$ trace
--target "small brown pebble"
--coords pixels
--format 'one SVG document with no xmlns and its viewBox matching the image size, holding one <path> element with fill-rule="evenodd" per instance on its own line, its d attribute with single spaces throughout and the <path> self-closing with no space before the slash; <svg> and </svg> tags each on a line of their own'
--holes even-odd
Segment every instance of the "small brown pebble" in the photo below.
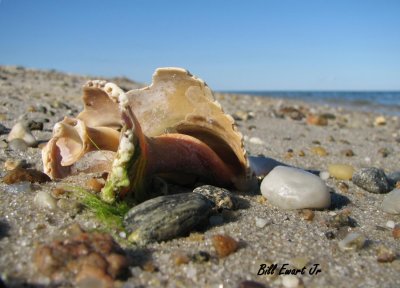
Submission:
<svg viewBox="0 0 400 288">
<path fill-rule="evenodd" d="M 320 146 L 316 146 L 311 148 L 312 153 L 313 153 L 319 156 L 327 156 L 328 154 L 328 153 L 325 148 L 324 148 Z"/>
<path fill-rule="evenodd" d="M 378 150 L 378 154 L 379 154 L 384 158 L 388 157 L 390 153 L 389 149 L 385 148 L 381 148 Z"/>
<path fill-rule="evenodd" d="M 222 258 L 227 256 L 233 253 L 237 250 L 239 245 L 237 241 L 231 237 L 227 235 L 223 235 L 219 234 L 220 235 L 214 235 L 212 238 L 212 242 L 218 256 L 218 257 Z"/>
<path fill-rule="evenodd" d="M 26 169 L 19 167 L 17 167 L 17 168 L 8 172 L 3 178 L 3 182 L 7 184 L 12 184 L 20 182 L 27 181 L 33 183 L 41 183 L 51 181 L 51 180 L 48 175 L 47 175 L 40 171 L 33 169 Z"/>
<path fill-rule="evenodd" d="M 340 152 L 341 154 L 342 155 L 347 157 L 351 157 L 355 155 L 352 149 L 345 149 Z"/>
<path fill-rule="evenodd" d="M 289 159 L 293 158 L 294 154 L 292 149 L 290 149 L 285 153 L 284 157 L 285 159 Z"/>
<path fill-rule="evenodd" d="M 400 189 L 400 181 L 397 181 L 395 185 L 396 188 L 399 189 Z"/>
<path fill-rule="evenodd" d="M 108 265 L 107 271 L 109 275 L 110 275 L 114 278 L 118 277 L 128 266 L 128 262 L 126 257 L 124 255 L 113 253 L 112 253 L 106 256 L 106 258 Z"/>
<path fill-rule="evenodd" d="M 179 266 L 180 265 L 189 263 L 190 259 L 185 253 L 178 251 L 171 255 L 171 257 L 175 265 Z"/>
<path fill-rule="evenodd" d="M 96 192 L 97 193 L 101 192 L 101 189 L 105 186 L 104 181 L 100 181 L 100 180 L 95 178 L 91 178 L 86 182 L 86 186 L 90 189 Z"/>
<path fill-rule="evenodd" d="M 4 168 L 8 171 L 14 170 L 16 168 L 22 167 L 22 165 L 23 161 L 21 160 L 8 160 L 10 159 L 6 160 L 4 164 Z"/>
<path fill-rule="evenodd" d="M 312 125 L 323 126 L 327 126 L 328 124 L 328 120 L 324 117 L 317 115 L 309 115 L 306 120 L 307 124 Z"/>
<path fill-rule="evenodd" d="M 268 201 L 267 200 L 264 196 L 260 195 L 256 197 L 256 202 L 263 205 L 264 204 Z"/>
<path fill-rule="evenodd" d="M 142 268 L 144 271 L 152 273 L 157 271 L 157 267 L 155 265 L 153 261 L 150 260 L 148 261 L 147 262 L 143 264 Z"/>
<path fill-rule="evenodd" d="M 388 263 L 393 262 L 396 258 L 396 257 L 395 253 L 388 248 L 384 246 L 380 246 L 379 248 L 378 246 L 377 257 L 377 261 L 380 263 Z"/>
<path fill-rule="evenodd" d="M 347 185 L 345 182 L 339 182 L 338 185 L 339 190 L 344 193 L 347 193 L 349 189 L 348 183 Z"/>
<path fill-rule="evenodd" d="M 313 211 L 309 209 L 303 209 L 301 212 L 302 217 L 304 220 L 311 221 L 313 220 L 315 215 L 314 211 Z"/>
<path fill-rule="evenodd" d="M 303 157 L 305 156 L 305 152 L 302 150 L 301 150 L 298 152 L 298 156 Z"/>
<path fill-rule="evenodd" d="M 205 237 L 203 236 L 205 235 L 197 232 L 192 232 L 186 239 L 193 242 L 200 242 L 204 241 Z"/>
<path fill-rule="evenodd" d="M 400 225 L 396 225 L 393 229 L 392 232 L 393 238 L 396 239 L 400 239 Z"/>
<path fill-rule="evenodd" d="M 247 280 L 240 282 L 238 288 L 266 288 L 267 286 L 259 282 L 254 281 L 250 280 Z"/>
<path fill-rule="evenodd" d="M 51 195 L 55 198 L 59 198 L 67 192 L 62 188 L 55 188 L 51 191 Z"/>
</svg>

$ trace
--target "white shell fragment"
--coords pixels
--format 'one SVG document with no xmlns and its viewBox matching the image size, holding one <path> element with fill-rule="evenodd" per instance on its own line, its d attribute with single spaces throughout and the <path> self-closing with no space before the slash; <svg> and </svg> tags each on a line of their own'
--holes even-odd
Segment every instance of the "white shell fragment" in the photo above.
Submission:
<svg viewBox="0 0 400 288">
<path fill-rule="evenodd" d="M 364 246 L 366 239 L 362 234 L 356 233 L 350 233 L 346 235 L 346 236 L 343 240 L 339 241 L 338 244 L 339 248 L 343 251 L 350 250 L 358 250 L 362 248 Z"/>
<path fill-rule="evenodd" d="M 382 203 L 382 210 L 385 212 L 393 214 L 400 214 L 400 189 L 395 189 L 386 195 Z"/>
<path fill-rule="evenodd" d="M 264 178 L 261 184 L 261 192 L 263 196 L 267 198 L 270 203 L 282 209 L 294 209 L 315 208 L 319 209 L 328 208 L 331 202 L 330 194 L 326 185 L 319 177 L 300 169 L 282 166 L 277 166 Z"/>
<path fill-rule="evenodd" d="M 19 122 L 12 127 L 12 128 L 8 136 L 8 140 L 9 142 L 15 139 L 22 139 L 29 147 L 33 147 L 37 145 L 37 141 L 36 139 L 29 129 L 26 124 Z"/>
<path fill-rule="evenodd" d="M 53 210 L 57 209 L 57 203 L 55 199 L 48 193 L 44 191 L 39 191 L 34 198 L 34 202 L 37 207 L 39 208 Z"/>
</svg>

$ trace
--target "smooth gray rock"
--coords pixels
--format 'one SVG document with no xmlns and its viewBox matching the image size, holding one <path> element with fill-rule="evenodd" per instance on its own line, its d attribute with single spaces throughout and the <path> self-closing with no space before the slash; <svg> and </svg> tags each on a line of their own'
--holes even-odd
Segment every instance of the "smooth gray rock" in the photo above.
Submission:
<svg viewBox="0 0 400 288">
<path fill-rule="evenodd" d="M 369 168 L 364 168 L 357 171 L 353 174 L 352 178 L 352 182 L 356 185 L 365 190 L 369 192 L 379 194 L 386 193 L 390 191 L 390 184 L 383 170 L 375 167 L 371 167 Z"/>
<path fill-rule="evenodd" d="M 26 142 L 22 139 L 16 138 L 18 139 L 14 139 L 10 141 L 9 140 L 8 146 L 11 150 L 16 151 L 22 152 L 27 151 L 28 147 L 29 147 Z"/>
<path fill-rule="evenodd" d="M 205 223 L 215 204 L 199 193 L 183 193 L 174 195 L 162 196 L 148 200 L 132 208 L 126 215 L 123 222 L 125 227 L 129 233 L 128 240 L 139 245 L 144 245 L 150 242 L 169 240 L 177 237 L 186 235 L 202 223 Z"/>
</svg>

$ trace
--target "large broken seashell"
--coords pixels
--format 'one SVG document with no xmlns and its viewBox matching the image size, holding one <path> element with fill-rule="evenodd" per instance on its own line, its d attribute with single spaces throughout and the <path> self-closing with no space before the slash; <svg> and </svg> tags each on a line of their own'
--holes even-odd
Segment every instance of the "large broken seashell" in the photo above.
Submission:
<svg viewBox="0 0 400 288">
<path fill-rule="evenodd" d="M 232 117 L 224 113 L 219 103 L 215 100 L 209 87 L 201 80 L 191 75 L 188 71 L 178 68 L 159 68 L 153 76 L 153 83 L 148 87 L 125 92 L 116 85 L 102 81 L 89 81 L 83 88 L 84 110 L 75 118 L 66 118 L 55 125 L 52 137 L 42 152 L 44 171 L 52 178 L 62 178 L 70 175 L 72 166 L 87 153 L 98 150 L 116 151 L 110 174 L 102 194 L 103 199 L 110 202 L 131 192 L 137 193 L 144 188 L 147 179 L 155 175 L 168 178 L 181 178 L 194 177 L 204 182 L 221 186 L 234 186 L 240 190 L 248 184 L 252 176 L 244 148 L 242 135 L 237 131 Z"/>
</svg>

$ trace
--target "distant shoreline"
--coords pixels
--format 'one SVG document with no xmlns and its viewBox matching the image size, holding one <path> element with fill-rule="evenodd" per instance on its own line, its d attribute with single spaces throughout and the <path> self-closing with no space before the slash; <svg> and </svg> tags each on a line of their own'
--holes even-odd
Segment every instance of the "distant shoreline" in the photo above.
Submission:
<svg viewBox="0 0 400 288">
<path fill-rule="evenodd" d="M 400 91 L 311 91 L 279 91 L 268 90 L 264 91 L 218 91 L 218 93 L 228 94 L 245 95 L 266 97 L 297 100 L 319 104 L 324 104 L 338 107 L 342 107 L 362 111 L 379 113 L 383 114 L 400 116 Z"/>
</svg>

